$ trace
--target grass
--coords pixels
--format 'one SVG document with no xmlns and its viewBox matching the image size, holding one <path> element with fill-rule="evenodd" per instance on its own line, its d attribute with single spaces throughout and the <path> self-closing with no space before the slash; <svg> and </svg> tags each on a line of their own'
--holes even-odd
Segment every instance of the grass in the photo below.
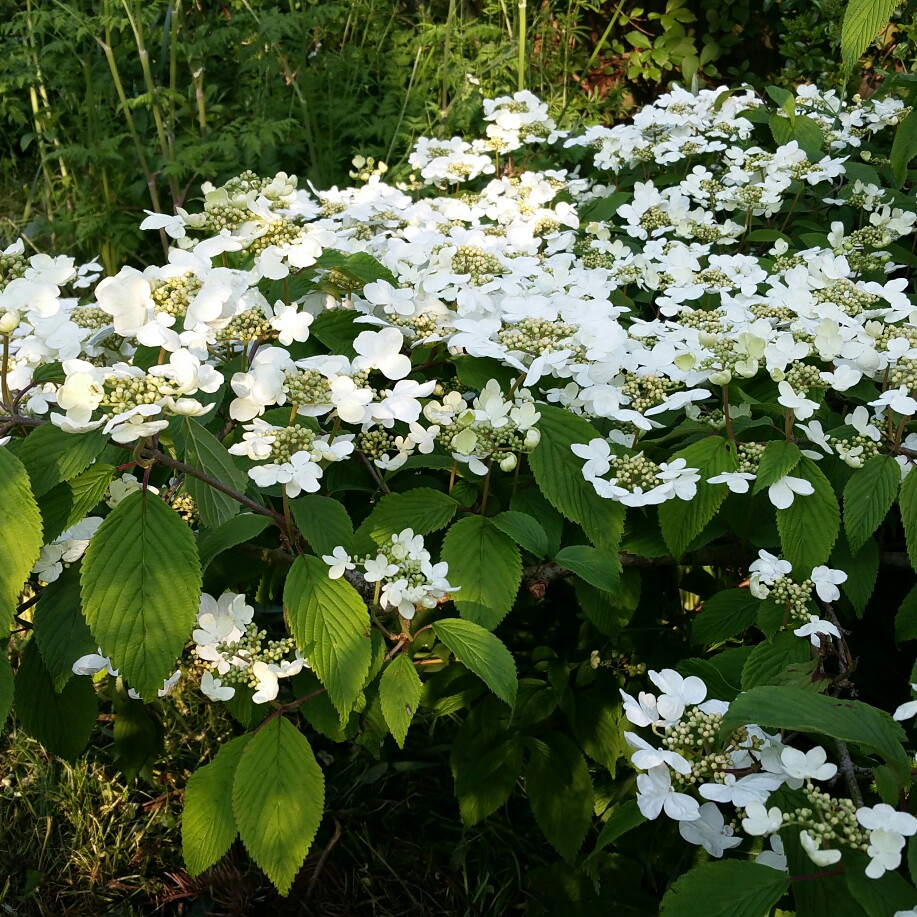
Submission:
<svg viewBox="0 0 917 917">
<path fill-rule="evenodd" d="M 16 725 L 0 742 L 0 917 L 144 917 L 148 915 L 239 917 L 261 910 L 282 917 L 297 915 L 416 917 L 447 914 L 462 917 L 524 913 L 528 872 L 555 859 L 534 825 L 525 801 L 516 797 L 499 813 L 471 830 L 462 829 L 451 787 L 447 745 L 433 745 L 420 733 L 411 753 L 376 762 L 366 752 L 318 739 L 314 743 L 327 773 L 330 797 L 316 842 L 288 897 L 282 899 L 236 841 L 226 858 L 202 876 L 192 880 L 182 866 L 180 822 L 183 783 L 199 762 L 209 760 L 221 736 L 229 736 L 235 727 L 218 706 L 180 695 L 176 701 L 185 726 L 176 719 L 166 735 L 166 751 L 160 764 L 144 778 L 127 783 L 113 762 L 111 737 L 103 734 L 81 759 L 69 764 L 51 757 Z"/>
</svg>

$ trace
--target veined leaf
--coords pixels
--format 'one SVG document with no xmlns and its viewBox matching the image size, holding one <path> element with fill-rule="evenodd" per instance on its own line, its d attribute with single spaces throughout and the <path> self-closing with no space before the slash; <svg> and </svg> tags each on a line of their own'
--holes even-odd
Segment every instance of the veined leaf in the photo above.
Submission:
<svg viewBox="0 0 917 917">
<path fill-rule="evenodd" d="M 851 552 L 856 554 L 868 538 L 873 534 L 884 519 L 893 504 L 898 493 L 901 475 L 899 466 L 892 458 L 885 456 L 874 456 L 865 462 L 862 468 L 853 472 L 848 481 L 843 493 L 844 526 Z"/>
<path fill-rule="evenodd" d="M 519 549 L 510 537 L 497 528 L 489 519 L 479 515 L 469 515 L 452 525 L 443 542 L 441 558 L 449 564 L 448 580 L 459 589 L 453 599 L 463 618 L 477 623 L 490 630 L 496 627 L 513 606 L 521 579 L 522 564 Z"/>
<path fill-rule="evenodd" d="M 690 500 L 673 499 L 661 504 L 658 509 L 660 526 L 668 548 L 676 559 L 680 558 L 689 545 L 711 520 L 729 493 L 729 488 L 722 484 L 708 484 L 706 479 L 736 469 L 735 451 L 728 440 L 715 436 L 711 436 L 694 443 L 675 453 L 669 461 L 683 458 L 689 468 L 697 468 L 700 476 L 695 497 Z"/>
<path fill-rule="evenodd" d="M 516 669 L 511 653 L 501 641 L 487 630 L 471 621 L 456 619 L 446 619 L 432 624 L 434 634 L 469 670 L 482 679 L 495 695 L 511 707 L 515 704 L 517 685 Z"/>
<path fill-rule="evenodd" d="M 244 492 L 247 485 L 246 475 L 235 463 L 232 456 L 218 439 L 198 421 L 187 417 L 183 420 L 186 441 L 184 462 L 239 492 Z M 196 478 L 186 475 L 185 487 L 194 500 L 203 523 L 210 528 L 216 528 L 235 516 L 242 507 L 237 501 Z"/>
<path fill-rule="evenodd" d="M 196 620 L 202 584 L 198 554 L 192 532 L 179 516 L 157 497 L 145 491 L 137 491 L 124 498 L 106 518 L 90 542 L 84 558 L 81 577 L 83 614 L 97 643 L 129 684 L 147 699 L 155 698 L 157 690 L 171 673 Z"/>
<path fill-rule="evenodd" d="M 35 641 L 29 641 L 23 653 L 14 686 L 14 700 L 16 715 L 26 732 L 39 741 L 51 753 L 68 760 L 77 758 L 88 742 L 97 717 L 97 700 L 91 679 L 83 677 L 73 679 L 65 685 L 60 693 L 56 692 L 50 674 L 45 666 Z"/>
<path fill-rule="evenodd" d="M 367 518 L 360 526 L 357 532 L 358 539 L 368 537 L 378 544 L 388 542 L 392 534 L 397 534 L 409 527 L 417 534 L 425 535 L 447 526 L 458 509 L 458 503 L 445 493 L 429 488 L 417 488 L 403 493 L 392 493 L 384 495 Z"/>
<path fill-rule="evenodd" d="M 83 519 L 105 496 L 115 470 L 114 466 L 105 464 L 93 464 L 81 474 L 57 485 L 45 494 L 38 502 L 43 524 L 43 542 L 48 544 L 57 538 L 61 533 Z"/>
<path fill-rule="evenodd" d="M 211 763 L 198 768 L 191 776 L 186 784 L 182 817 L 182 845 L 184 861 L 189 874 L 194 878 L 220 860 L 230 848 L 238 833 L 233 811 L 233 784 L 240 757 L 252 736 L 245 734 L 222 745 Z"/>
<path fill-rule="evenodd" d="M 815 567 L 826 562 L 836 541 L 840 527 L 840 511 L 835 493 L 828 480 L 815 463 L 807 457 L 802 457 L 793 474 L 807 481 L 814 486 L 814 493 L 808 496 L 796 496 L 790 507 L 776 510 L 777 524 L 784 556 L 793 566 L 795 576 L 804 576 Z"/>
<path fill-rule="evenodd" d="M 422 691 L 422 685 L 416 669 L 407 655 L 402 653 L 393 658 L 383 672 L 379 688 L 383 713 L 386 722 L 399 747 L 403 748 L 406 735 L 413 717 L 417 710 Z"/>
<path fill-rule="evenodd" d="M 917 475 L 908 474 L 901 485 L 899 497 L 900 512 L 905 535 L 907 550 L 912 567 L 917 568 Z"/>
<path fill-rule="evenodd" d="M 243 749 L 234 773 L 232 794 L 234 818 L 243 844 L 252 858 L 265 872 L 282 895 L 286 895 L 304 861 L 322 818 L 324 806 L 324 777 L 308 741 L 288 720 L 281 716 L 267 723 L 252 736 Z"/>
<path fill-rule="evenodd" d="M 902 0 L 849 0 L 846 7 L 842 24 L 841 37 L 841 48 L 845 69 L 851 71 L 863 53 L 889 21 L 893 13 L 901 4 Z"/>
<path fill-rule="evenodd" d="M 790 877 L 781 871 L 745 860 L 725 860 L 717 862 L 710 862 L 692 868 L 672 885 L 663 898 L 659 917 L 761 917 L 769 911 L 790 888 Z"/>
<path fill-rule="evenodd" d="M 18 449 L 16 454 L 28 471 L 34 496 L 41 497 L 62 481 L 69 480 L 87 468 L 105 447 L 107 439 L 101 432 L 95 431 L 79 434 L 69 434 L 50 423 L 34 429 Z"/>
<path fill-rule="evenodd" d="M 576 745 L 562 733 L 552 731 L 545 734 L 540 739 L 529 738 L 526 742 L 530 755 L 525 775 L 526 792 L 536 821 L 553 847 L 569 862 L 573 862 L 591 825 L 593 812 L 594 792 L 586 761 Z"/>
<path fill-rule="evenodd" d="M 897 643 L 917 639 L 917 585 L 910 590 L 899 608 L 895 618 L 895 638 Z"/>
<path fill-rule="evenodd" d="M 738 696 L 724 716 L 721 730 L 724 735 L 741 725 L 755 723 L 765 728 L 789 729 L 824 735 L 858 745 L 868 751 L 879 753 L 897 773 L 904 786 L 910 784 L 910 761 L 902 745 L 905 735 L 902 727 L 887 713 L 860 701 L 845 700 L 786 686 L 760 686 Z"/>
<path fill-rule="evenodd" d="M 548 537 L 542 525 L 532 516 L 526 513 L 515 511 L 505 511 L 491 518 L 491 522 L 501 531 L 508 535 L 521 547 L 539 558 L 545 557 L 548 549 Z"/>
<path fill-rule="evenodd" d="M 907 175 L 907 169 L 909 164 L 917 154 L 917 116 L 912 110 L 898 125 L 892 147 L 890 157 L 892 171 L 899 186 L 903 185 Z"/>
<path fill-rule="evenodd" d="M 692 625 L 692 642 L 696 644 L 712 645 L 721 642 L 737 635 L 755 623 L 761 601 L 755 598 L 748 589 L 729 589 L 717 593 L 704 601 L 703 609 L 694 617 Z"/>
<path fill-rule="evenodd" d="M 846 538 L 842 532 L 830 559 L 830 566 L 845 571 L 848 575 L 846 581 L 841 584 L 841 589 L 851 603 L 858 617 L 862 616 L 874 590 L 878 575 L 880 558 L 879 546 L 873 538 L 868 538 L 856 554 L 852 554 Z"/>
<path fill-rule="evenodd" d="M 42 521 L 30 487 L 29 477 L 23 464 L 6 447 L 0 447 L 0 635 L 6 635 L 12 624 L 19 596 L 26 580 L 39 556 L 42 545 Z"/>
<path fill-rule="evenodd" d="M 349 551 L 353 537 L 353 527 L 349 516 L 341 501 L 315 494 L 306 494 L 289 502 L 294 521 L 317 556 L 330 555 L 335 547 L 342 546 Z"/>
<path fill-rule="evenodd" d="M 292 635 L 327 690 L 343 724 L 350 713 L 362 689 L 371 660 L 370 622 L 368 610 L 356 590 L 344 579 L 331 580 L 328 576 L 328 567 L 320 558 L 305 556 L 297 559 L 288 575 L 284 590 L 284 603 Z"/>
<path fill-rule="evenodd" d="M 569 570 L 594 587 L 613 596 L 617 592 L 620 580 L 621 565 L 618 555 L 609 551 L 582 545 L 573 545 L 560 550 L 555 557 L 556 563 Z"/>
<path fill-rule="evenodd" d="M 861 906 L 866 917 L 884 917 L 891 914 L 905 913 L 917 907 L 917 890 L 899 872 L 887 871 L 878 879 L 869 878 L 865 872 L 868 861 L 864 854 L 850 855 L 845 872 L 847 887 L 851 896 Z"/>
<path fill-rule="evenodd" d="M 538 409 L 542 416 L 537 426 L 541 434 L 540 443 L 529 456 L 529 461 L 539 488 L 550 503 L 570 520 L 579 524 L 594 545 L 614 552 L 618 551 L 623 531 L 625 508 L 619 502 L 599 498 L 593 487 L 582 475 L 582 462 L 571 450 L 573 444 L 586 443 L 599 436 L 598 431 L 586 420 L 558 407 L 539 404 Z"/>
<path fill-rule="evenodd" d="M 802 457 L 801 452 L 796 444 L 780 440 L 768 442 L 762 455 L 752 492 L 756 494 L 775 483 L 791 472 L 799 463 Z"/>
<path fill-rule="evenodd" d="M 218 528 L 210 531 L 202 537 L 198 545 L 201 568 L 205 571 L 210 564 L 220 553 L 256 537 L 267 528 L 271 521 L 267 516 L 244 513 L 236 516 L 226 522 Z"/>
</svg>

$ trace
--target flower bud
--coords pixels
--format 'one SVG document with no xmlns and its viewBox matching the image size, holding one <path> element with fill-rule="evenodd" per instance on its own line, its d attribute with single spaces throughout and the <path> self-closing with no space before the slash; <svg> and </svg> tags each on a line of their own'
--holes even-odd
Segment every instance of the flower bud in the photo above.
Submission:
<svg viewBox="0 0 917 917">
<path fill-rule="evenodd" d="M 710 382 L 715 385 L 725 385 L 729 383 L 732 378 L 731 370 L 725 369 L 712 373 L 710 376 Z"/>
<path fill-rule="evenodd" d="M 511 472 L 517 467 L 517 459 L 515 454 L 509 454 L 498 463 L 502 472 Z"/>
<path fill-rule="evenodd" d="M 536 428 L 531 428 L 526 431 L 524 439 L 524 448 L 530 451 L 534 449 L 539 444 L 541 437 L 540 431 Z"/>
<path fill-rule="evenodd" d="M 6 311 L 0 318 L 0 333 L 5 335 L 10 334 L 17 328 L 20 322 L 20 314 L 15 311 Z"/>
</svg>

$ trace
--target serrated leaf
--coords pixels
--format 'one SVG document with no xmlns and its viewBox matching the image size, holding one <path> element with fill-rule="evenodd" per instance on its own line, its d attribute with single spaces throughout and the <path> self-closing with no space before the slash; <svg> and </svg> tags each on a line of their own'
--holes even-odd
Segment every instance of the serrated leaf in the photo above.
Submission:
<svg viewBox="0 0 917 917">
<path fill-rule="evenodd" d="M 30 641 L 24 650 L 14 685 L 14 704 L 17 718 L 27 733 L 40 742 L 49 752 L 67 760 L 72 760 L 79 756 L 89 740 L 97 719 L 97 700 L 91 679 L 83 677 L 71 679 L 60 693 L 56 692 L 50 674 L 45 666 L 35 641 Z"/>
<path fill-rule="evenodd" d="M 729 441 L 719 437 L 711 436 L 694 443 L 673 454 L 669 462 L 682 457 L 689 468 L 697 468 L 700 474 L 696 495 L 690 500 L 673 499 L 661 504 L 658 509 L 661 531 L 672 556 L 678 559 L 712 519 L 729 493 L 729 488 L 721 484 L 707 484 L 708 478 L 736 469 L 735 452 Z"/>
<path fill-rule="evenodd" d="M 233 779 L 232 800 L 233 815 L 245 848 L 283 896 L 287 894 L 306 857 L 322 818 L 324 806 L 324 776 L 307 739 L 285 717 L 279 716 L 266 724 L 253 735 L 242 751 Z"/>
<path fill-rule="evenodd" d="M 725 860 L 718 862 L 710 862 L 692 868 L 672 885 L 663 897 L 659 917 L 761 917 L 770 910 L 790 888 L 790 877 L 779 870 L 744 860 Z"/>
<path fill-rule="evenodd" d="M 609 551 L 582 545 L 573 545 L 562 549 L 555 555 L 555 563 L 569 570 L 594 587 L 613 596 L 619 587 L 621 566 L 618 555 Z"/>
<path fill-rule="evenodd" d="M 335 547 L 342 546 L 349 551 L 353 536 L 353 527 L 349 516 L 342 503 L 335 499 L 315 494 L 307 494 L 290 501 L 290 508 L 297 527 L 309 543 L 314 553 L 320 556 L 330 555 Z"/>
<path fill-rule="evenodd" d="M 60 692 L 73 675 L 72 667 L 74 662 L 82 656 L 96 652 L 97 645 L 81 612 L 80 579 L 80 568 L 75 566 L 63 572 L 59 579 L 47 586 L 36 606 L 33 623 L 33 635 L 53 683 L 55 691 Z"/>
<path fill-rule="evenodd" d="M 873 534 L 884 519 L 897 497 L 900 481 L 900 468 L 892 458 L 885 456 L 874 456 L 866 461 L 862 468 L 854 471 L 849 478 L 843 493 L 844 527 L 852 553 L 856 554 L 869 537 Z"/>
<path fill-rule="evenodd" d="M 853 899 L 862 907 L 865 917 L 887 917 L 891 915 L 908 912 L 917 907 L 917 890 L 899 872 L 887 871 L 879 878 L 870 878 L 865 872 L 868 861 L 866 855 L 849 856 L 845 871 L 845 876 L 848 890 Z"/>
<path fill-rule="evenodd" d="M 622 836 L 645 822 L 645 818 L 640 811 L 636 799 L 631 799 L 616 806 L 604 825 L 596 841 L 595 851 L 599 851 L 615 841 Z"/>
<path fill-rule="evenodd" d="M 621 703 L 617 697 L 612 702 L 589 693 L 579 692 L 570 696 L 570 701 L 564 708 L 570 722 L 573 734 L 585 754 L 600 764 L 615 776 L 617 763 L 624 755 L 624 749 L 621 726 Z M 555 693 L 552 689 L 548 689 L 551 696 Z"/>
<path fill-rule="evenodd" d="M 243 494 L 247 485 L 246 475 L 235 463 L 233 458 L 222 443 L 198 421 L 185 417 L 183 426 L 185 437 L 185 463 Z M 186 475 L 185 487 L 194 500 L 202 522 L 207 527 L 216 528 L 231 519 L 239 512 L 241 505 L 231 497 L 190 475 Z"/>
<path fill-rule="evenodd" d="M 164 680 L 171 674 L 197 618 L 202 582 L 200 566 L 193 533 L 180 517 L 156 496 L 140 489 L 123 499 L 103 522 L 91 540 L 82 567 L 82 610 L 95 640 L 129 684 L 145 699 L 154 699 Z"/>
<path fill-rule="evenodd" d="M 291 633 L 316 674 L 326 688 L 343 724 L 362 689 L 371 660 L 370 621 L 367 607 L 355 589 L 344 578 L 333 580 L 328 578 L 328 566 L 317 557 L 305 556 L 297 559 L 288 574 L 284 590 L 284 603 Z"/>
<path fill-rule="evenodd" d="M 233 782 L 240 758 L 251 736 L 243 735 L 222 745 L 211 763 L 198 768 L 191 776 L 186 784 L 182 817 L 182 846 L 184 861 L 189 874 L 194 878 L 220 860 L 226 853 L 239 832 L 233 814 Z"/>
<path fill-rule="evenodd" d="M 899 496 L 899 505 L 909 559 L 913 568 L 917 569 L 917 475 L 908 474 L 901 485 Z"/>
<path fill-rule="evenodd" d="M 738 696 L 724 716 L 721 731 L 724 735 L 741 725 L 754 722 L 764 728 L 788 729 L 824 735 L 858 745 L 869 751 L 879 753 L 895 771 L 905 787 L 910 783 L 910 760 L 901 743 L 905 740 L 904 729 L 885 712 L 862 702 L 831 697 L 788 686 L 760 686 Z"/>
<path fill-rule="evenodd" d="M 436 637 L 472 672 L 484 681 L 494 694 L 512 708 L 515 703 L 517 688 L 517 678 L 515 664 L 511 653 L 501 641 L 487 630 L 471 621 L 456 619 L 447 619 L 433 623 L 432 629 Z"/>
<path fill-rule="evenodd" d="M 198 543 L 199 556 L 202 570 L 206 570 L 215 557 L 224 551 L 248 541 L 256 537 L 267 528 L 271 521 L 267 516 L 246 513 L 234 517 L 216 529 L 209 531 Z"/>
<path fill-rule="evenodd" d="M 752 494 L 756 494 L 775 483 L 788 474 L 798 465 L 802 457 L 801 452 L 796 444 L 780 440 L 767 443 L 763 452 L 752 490 Z"/>
<path fill-rule="evenodd" d="M 810 676 L 815 668 L 815 662 L 812 658 L 808 641 L 786 632 L 778 632 L 771 639 L 755 646 L 752 650 L 743 668 L 741 685 L 744 691 L 761 685 L 786 684 L 794 684 L 798 687 L 813 686 Z M 808 685 L 798 683 L 804 680 Z"/>
<path fill-rule="evenodd" d="M 157 757 L 162 753 L 164 732 L 162 724 L 150 711 L 142 701 L 115 695 L 114 754 L 115 760 L 126 780 L 131 781 L 147 768 L 151 767 Z"/>
<path fill-rule="evenodd" d="M 417 710 L 422 691 L 422 685 L 416 669 L 407 655 L 403 653 L 395 656 L 384 670 L 380 681 L 379 690 L 383 713 L 386 722 L 398 746 L 402 749 L 411 722 Z"/>
<path fill-rule="evenodd" d="M 886 25 L 894 12 L 903 0 L 849 0 L 845 10 L 841 32 L 841 49 L 845 68 L 849 71 L 853 69 L 861 55 Z"/>
<path fill-rule="evenodd" d="M 470 514 L 450 527 L 443 542 L 441 560 L 448 562 L 448 581 L 459 589 L 453 597 L 461 616 L 490 630 L 497 626 L 513 606 L 520 585 L 522 568 L 520 552 L 516 544 L 487 518 Z"/>
<path fill-rule="evenodd" d="M 761 602 L 753 596 L 748 589 L 729 589 L 716 593 L 704 601 L 703 608 L 693 619 L 691 635 L 693 643 L 708 645 L 720 643 L 744 631 L 755 623 Z"/>
<path fill-rule="evenodd" d="M 0 446 L 0 560 L 0 635 L 6 635 L 12 625 L 18 600 L 24 584 L 39 556 L 42 545 L 42 521 L 30 487 L 29 477 L 23 464 L 6 448 Z"/>
<path fill-rule="evenodd" d="M 536 821 L 548 840 L 567 862 L 573 862 L 592 823 L 594 794 L 591 778 L 583 755 L 570 739 L 558 732 L 548 732 L 538 739 L 530 738 L 526 742 L 530 755 L 525 774 L 526 793 Z"/>
<path fill-rule="evenodd" d="M 69 480 L 55 486 L 38 500 L 38 504 L 43 524 L 43 539 L 45 544 L 49 544 L 67 529 L 83 519 L 93 510 L 106 494 L 115 469 L 114 465 L 100 464 L 93 464 L 85 471 Z"/>
<path fill-rule="evenodd" d="M 693 675 L 699 677 L 706 684 L 708 696 L 719 700 L 732 701 L 739 692 L 741 679 L 730 673 L 735 682 L 734 685 L 729 679 L 711 660 L 694 657 L 679 659 L 675 669 L 683 676 Z M 712 658 L 718 660 L 724 654 L 720 654 Z"/>
<path fill-rule="evenodd" d="M 831 556 L 830 564 L 832 568 L 843 570 L 847 573 L 847 580 L 841 584 L 841 589 L 851 603 L 858 617 L 862 616 L 874 590 L 879 570 L 880 554 L 878 545 L 874 539 L 869 538 L 855 555 L 851 554 L 849 546 L 842 532 Z"/>
<path fill-rule="evenodd" d="M 397 534 L 409 527 L 417 534 L 425 535 L 445 527 L 454 517 L 459 505 L 455 500 L 443 492 L 428 488 L 417 488 L 403 493 L 392 493 L 384 495 L 367 518 L 360 526 L 357 532 L 358 539 L 369 537 L 376 543 L 388 542 L 392 534 Z"/>
<path fill-rule="evenodd" d="M 493 525 L 512 538 L 519 546 L 528 551 L 540 559 L 546 555 L 548 548 L 548 536 L 541 524 L 533 517 L 526 513 L 515 511 L 505 511 L 491 518 Z"/>
<path fill-rule="evenodd" d="M 893 142 L 890 157 L 892 171 L 899 186 L 903 185 L 906 178 L 908 165 L 917 154 L 917 113 L 911 111 L 898 125 Z"/>
<path fill-rule="evenodd" d="M 895 638 L 897 643 L 917 639 L 917 586 L 914 586 L 909 592 L 900 605 L 895 618 Z"/>
<path fill-rule="evenodd" d="M 793 566 L 795 576 L 804 576 L 815 567 L 826 562 L 836 542 L 840 526 L 840 511 L 837 499 L 829 481 L 815 463 L 807 457 L 803 457 L 794 471 L 794 475 L 810 482 L 814 488 L 814 493 L 808 496 L 796 496 L 790 507 L 776 510 L 777 524 L 784 556 Z"/>
<path fill-rule="evenodd" d="M 539 444 L 529 456 L 529 462 L 540 490 L 547 500 L 568 519 L 579 524 L 595 546 L 618 552 L 624 527 L 625 508 L 621 503 L 599 498 L 593 487 L 582 475 L 583 462 L 571 451 L 574 443 L 586 443 L 599 436 L 598 431 L 586 420 L 560 408 L 539 403 L 538 409 L 542 416 L 537 426 L 542 436 Z"/>
<path fill-rule="evenodd" d="M 12 707 L 14 692 L 14 682 L 12 670 L 8 656 L 4 652 L 0 654 L 0 731 L 4 728 L 8 716 Z"/>
<path fill-rule="evenodd" d="M 97 431 L 79 434 L 69 434 L 50 423 L 34 429 L 17 450 L 18 457 L 28 471 L 34 496 L 41 497 L 62 481 L 69 480 L 84 470 L 98 457 L 105 447 L 107 440 L 106 436 Z"/>
</svg>

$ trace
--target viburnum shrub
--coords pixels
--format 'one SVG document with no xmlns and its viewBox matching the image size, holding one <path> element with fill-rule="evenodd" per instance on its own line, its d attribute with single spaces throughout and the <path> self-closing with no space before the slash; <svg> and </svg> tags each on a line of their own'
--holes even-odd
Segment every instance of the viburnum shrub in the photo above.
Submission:
<svg viewBox="0 0 917 917">
<path fill-rule="evenodd" d="M 768 92 L 777 110 L 749 90 L 672 91 L 628 124 L 564 133 L 529 92 L 486 102 L 484 139 L 421 140 L 410 159 L 416 178 L 393 187 L 374 168 L 359 187 L 319 192 L 282 173 L 268 180 L 247 173 L 205 193 L 202 211 L 145 219 L 174 240 L 167 263 L 98 280 L 98 268 L 12 246 L 2 255 L 1 607 L 19 669 L 1 658 L 0 706 L 56 755 L 77 756 L 94 732 L 100 700 L 113 707 L 115 751 L 134 773 L 156 749 L 145 742 L 177 682 L 230 710 L 241 732 L 189 778 L 182 827 L 187 870 L 196 875 L 218 861 L 237 837 L 282 892 L 289 890 L 323 818 L 324 774 L 311 747 L 320 737 L 376 755 L 414 730 L 459 718 L 450 760 L 462 819 L 471 826 L 504 805 L 522 780 L 534 818 L 560 856 L 596 882 L 629 880 L 638 911 L 659 888 L 665 915 L 721 917 L 791 908 L 798 914 L 916 914 L 917 892 L 900 867 L 917 859 L 917 823 L 909 793 L 913 762 L 902 723 L 917 714 L 894 643 L 917 638 L 917 587 L 908 593 L 917 552 L 917 306 L 910 290 L 917 210 L 905 184 L 916 116 L 894 96 L 852 102 L 808 86 Z"/>
</svg>

